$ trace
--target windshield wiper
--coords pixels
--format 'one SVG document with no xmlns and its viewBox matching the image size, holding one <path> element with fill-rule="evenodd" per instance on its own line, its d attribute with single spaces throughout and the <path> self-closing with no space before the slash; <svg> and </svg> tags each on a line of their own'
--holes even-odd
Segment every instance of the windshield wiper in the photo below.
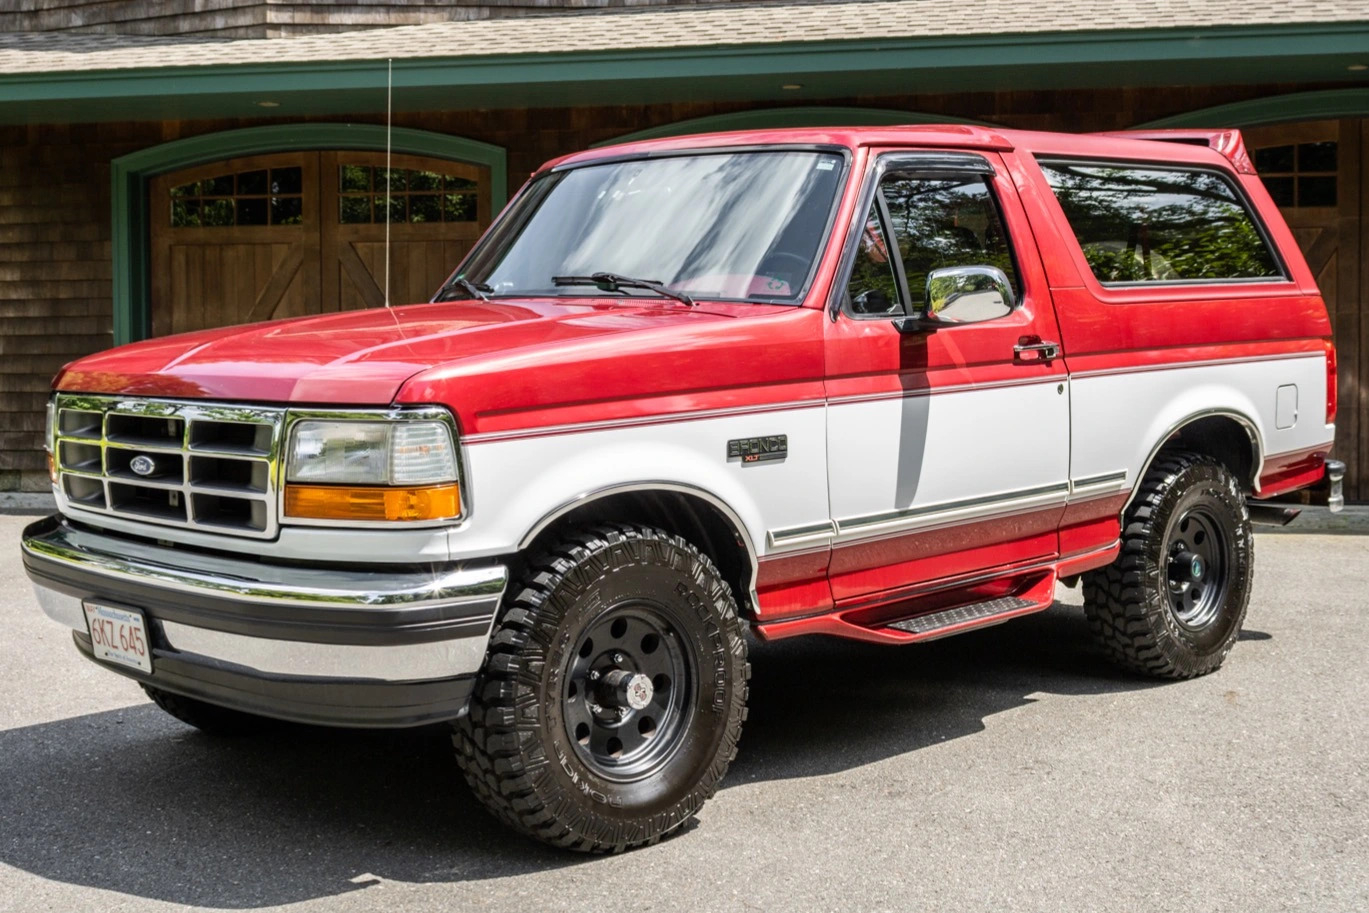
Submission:
<svg viewBox="0 0 1369 913">
<path fill-rule="evenodd" d="M 449 288 L 454 286 L 466 292 L 469 297 L 484 301 L 489 301 L 488 293 L 493 291 L 492 287 L 483 283 L 474 283 L 463 277 L 457 277 L 449 282 Z M 448 300 L 444 294 L 444 300 Z"/>
<path fill-rule="evenodd" d="M 597 272 L 587 276 L 553 276 L 553 283 L 558 286 L 574 286 L 593 285 L 605 291 L 614 292 L 624 288 L 632 288 L 648 290 L 659 295 L 672 298 L 692 307 L 696 303 L 689 295 L 669 288 L 655 280 L 627 277 L 612 273 Z"/>
</svg>

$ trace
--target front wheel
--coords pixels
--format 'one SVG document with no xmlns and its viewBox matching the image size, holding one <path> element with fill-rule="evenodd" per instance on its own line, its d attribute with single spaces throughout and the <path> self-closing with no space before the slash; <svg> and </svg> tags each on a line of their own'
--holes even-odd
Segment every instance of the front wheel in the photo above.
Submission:
<svg viewBox="0 0 1369 913">
<path fill-rule="evenodd" d="M 1085 612 L 1092 630 L 1115 660 L 1128 668 L 1155 677 L 1183 679 L 1218 670 L 1235 643 L 1247 609 L 1252 580 L 1253 540 L 1249 515 L 1240 483 L 1224 465 L 1209 457 L 1181 451 L 1163 452 L 1148 472 L 1126 514 L 1120 554 L 1113 564 L 1084 577 Z"/>
<path fill-rule="evenodd" d="M 571 534 L 531 564 L 495 628 L 468 714 L 455 725 L 454 740 L 458 762 L 476 795 L 505 823 L 552 845 L 590 852 L 612 852 L 653 843 L 690 819 L 716 790 L 737 750 L 747 697 L 746 644 L 732 591 L 709 559 L 687 541 L 653 527 L 610 523 Z"/>
</svg>

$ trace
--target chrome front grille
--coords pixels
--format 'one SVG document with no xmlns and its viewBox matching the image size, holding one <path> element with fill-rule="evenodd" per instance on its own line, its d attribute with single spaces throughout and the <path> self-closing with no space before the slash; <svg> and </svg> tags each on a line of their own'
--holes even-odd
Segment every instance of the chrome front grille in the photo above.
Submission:
<svg viewBox="0 0 1369 913">
<path fill-rule="evenodd" d="M 52 442 L 59 497 L 74 514 L 85 511 L 149 523 L 259 538 L 274 538 L 278 527 L 276 488 L 285 410 L 279 409 L 147 399 L 59 394 L 56 399 Z"/>
</svg>

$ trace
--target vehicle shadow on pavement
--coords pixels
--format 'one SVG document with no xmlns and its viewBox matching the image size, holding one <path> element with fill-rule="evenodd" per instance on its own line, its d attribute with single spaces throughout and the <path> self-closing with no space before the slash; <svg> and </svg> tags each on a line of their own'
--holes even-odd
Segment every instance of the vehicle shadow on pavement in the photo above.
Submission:
<svg viewBox="0 0 1369 913">
<path fill-rule="evenodd" d="M 1071 695 L 1103 694 L 1151 688 L 1161 684 L 1123 671 L 1108 660 L 1089 632 L 1080 607 L 1056 603 L 1050 610 L 967 635 L 906 647 L 892 647 L 821 638 L 806 638 L 754 646 L 750 712 L 738 758 L 728 775 L 732 783 L 830 774 L 983 731 L 986 717 L 1031 703 L 1038 692 Z"/>
<path fill-rule="evenodd" d="M 552 850 L 513 834 L 489 816 L 469 792 L 453 762 L 445 728 L 390 733 L 329 730 L 280 724 L 264 735 L 239 740 L 215 740 L 186 728 L 149 704 L 0 732 L 0 862 L 45 878 L 179 904 L 236 909 L 281 905 L 363 889 L 381 879 L 409 884 L 489 879 L 591 863 L 596 859 Z M 1058 604 L 1048 612 L 970 636 L 902 649 L 816 638 L 755 645 L 750 718 L 727 785 L 836 773 L 984 730 L 984 717 L 1031 702 L 1035 693 L 1096 694 L 1152 687 L 1152 683 L 1116 671 L 1093 645 L 1079 609 Z"/>
</svg>

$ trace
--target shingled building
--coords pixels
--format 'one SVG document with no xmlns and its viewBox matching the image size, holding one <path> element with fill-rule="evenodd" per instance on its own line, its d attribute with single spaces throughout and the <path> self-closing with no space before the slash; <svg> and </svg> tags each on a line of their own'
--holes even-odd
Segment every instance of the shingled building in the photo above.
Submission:
<svg viewBox="0 0 1369 913">
<path fill-rule="evenodd" d="M 699 3 L 682 0 L 216 0 L 54 0 L 36 12 L 0 12 L 0 492 L 47 490 L 41 435 L 49 379 L 66 360 L 118 343 L 197 328 L 379 304 L 385 216 L 386 69 L 393 66 L 393 168 L 389 179 L 393 297 L 425 301 L 528 173 L 550 156 L 625 138 L 759 126 L 963 122 L 1070 131 L 1118 130 L 1139 126 L 1240 127 L 1320 280 L 1337 329 L 1341 395 L 1337 454 L 1350 465 L 1349 497 L 1369 500 L 1369 229 L 1369 4 L 1363 0 L 1060 0 L 1046 5 L 967 0 Z"/>
</svg>

